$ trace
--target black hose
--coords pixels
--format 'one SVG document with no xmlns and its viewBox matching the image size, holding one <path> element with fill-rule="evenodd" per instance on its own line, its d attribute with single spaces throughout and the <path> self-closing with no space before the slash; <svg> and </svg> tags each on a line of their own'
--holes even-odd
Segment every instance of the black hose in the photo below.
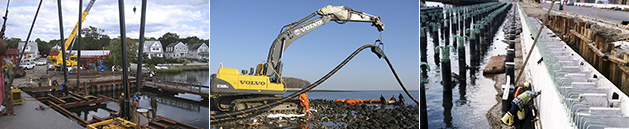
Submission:
<svg viewBox="0 0 629 129">
<path fill-rule="evenodd" d="M 271 103 L 259 106 L 238 111 L 227 113 L 215 115 L 210 115 L 210 117 L 214 120 L 215 120 L 228 117 L 236 117 L 236 116 L 259 111 L 265 111 L 270 109 L 282 103 L 283 102 L 296 97 L 300 94 L 307 92 L 319 85 L 330 77 L 343 67 L 345 65 L 355 56 L 360 52 L 366 48 L 377 48 L 377 46 L 370 44 L 366 45 L 364 45 L 356 50 L 342 62 L 327 74 L 321 78 L 305 88 L 279 100 Z M 385 55 L 385 59 L 392 70 L 396 78 L 400 84 L 401 86 L 407 94 L 412 99 L 417 103 L 419 102 L 408 93 L 397 75 L 390 62 L 386 57 Z"/>
<path fill-rule="evenodd" d="M 419 104 L 419 103 L 407 90 L 403 84 L 395 71 L 395 68 L 394 70 L 392 63 L 391 65 L 390 61 L 387 56 L 384 56 L 385 59 L 387 63 L 394 75 L 396 79 L 402 88 L 411 99 L 417 104 Z"/>
</svg>

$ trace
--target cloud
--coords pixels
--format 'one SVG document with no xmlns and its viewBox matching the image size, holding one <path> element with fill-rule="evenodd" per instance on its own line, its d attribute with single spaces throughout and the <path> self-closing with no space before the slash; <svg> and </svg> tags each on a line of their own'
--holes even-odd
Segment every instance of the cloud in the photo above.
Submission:
<svg viewBox="0 0 629 129">
<path fill-rule="evenodd" d="M 205 39 L 209 39 L 209 4 L 207 0 L 184 0 L 180 1 L 164 0 L 148 0 L 145 35 L 148 38 L 153 37 L 157 38 L 168 32 L 172 32 L 176 33 L 182 37 L 195 36 Z M 83 28 L 90 26 L 105 30 L 104 34 L 114 37 L 120 36 L 118 4 L 118 0 L 96 0 L 89 14 L 86 18 L 82 25 Z M 26 40 L 39 1 L 35 0 L 27 0 L 19 1 L 13 0 L 10 4 L 5 37 L 17 37 Z M 31 40 L 39 38 L 45 41 L 60 38 L 59 31 L 59 24 L 56 0 L 44 0 L 31 35 Z M 133 0 L 124 2 L 126 33 L 127 37 L 138 38 L 139 36 L 141 9 L 141 0 Z M 78 0 L 62 0 L 63 25 L 64 39 L 68 36 L 78 21 Z M 1 15 L 4 15 L 4 10 L 6 7 L 6 3 L 0 3 L 0 7 Z M 90 0 L 83 0 L 83 8 L 84 10 Z M 137 8 L 136 12 L 132 12 L 134 7 Z"/>
</svg>

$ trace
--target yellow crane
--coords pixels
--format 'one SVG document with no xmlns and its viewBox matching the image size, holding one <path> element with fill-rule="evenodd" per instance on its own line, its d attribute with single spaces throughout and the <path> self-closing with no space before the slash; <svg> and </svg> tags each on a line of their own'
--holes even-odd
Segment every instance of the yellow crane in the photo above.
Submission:
<svg viewBox="0 0 629 129">
<path fill-rule="evenodd" d="M 63 45 L 63 50 L 68 51 L 68 49 L 74 42 L 75 37 L 76 39 L 77 33 L 79 28 L 78 27 L 79 22 L 77 22 L 77 23 L 72 31 Z M 70 57 L 70 59 L 66 59 L 66 66 L 68 67 L 72 67 L 77 65 L 77 58 L 76 56 L 72 56 L 66 55 L 66 57 Z M 62 54 L 64 53 L 60 52 L 59 53 L 56 57 L 52 58 L 52 63 L 57 66 L 59 66 L 63 64 Z M 96 0 L 90 0 L 90 2 L 83 13 L 82 14 L 82 18 L 80 22 L 83 22 L 88 14 L 95 1 Z"/>
</svg>

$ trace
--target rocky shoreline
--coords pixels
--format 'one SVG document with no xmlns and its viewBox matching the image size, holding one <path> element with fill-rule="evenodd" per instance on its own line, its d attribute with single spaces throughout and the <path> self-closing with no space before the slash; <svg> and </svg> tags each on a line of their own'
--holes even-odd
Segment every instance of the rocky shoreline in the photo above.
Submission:
<svg viewBox="0 0 629 129">
<path fill-rule="evenodd" d="M 264 113 L 250 117 L 233 120 L 228 122 L 214 123 L 210 123 L 212 128 L 278 128 L 299 127 L 320 128 L 347 128 L 351 129 L 358 128 L 388 128 L 392 129 L 401 128 L 419 128 L 419 110 L 417 106 L 411 105 L 403 106 L 391 105 L 387 105 L 383 108 L 378 104 L 372 104 L 352 105 L 345 103 L 335 102 L 332 100 L 310 100 L 310 108 L 317 110 L 317 112 L 313 112 L 310 119 L 298 118 L 266 118 L 270 113 Z M 288 112 L 292 114 L 296 112 Z"/>
</svg>

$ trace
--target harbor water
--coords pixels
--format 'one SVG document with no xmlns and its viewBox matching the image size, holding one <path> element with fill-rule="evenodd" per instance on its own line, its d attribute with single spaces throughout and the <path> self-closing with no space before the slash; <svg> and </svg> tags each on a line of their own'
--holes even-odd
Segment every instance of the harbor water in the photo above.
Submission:
<svg viewBox="0 0 629 129">
<path fill-rule="evenodd" d="M 493 42 L 484 55 L 480 55 L 479 65 L 471 68 L 467 70 L 466 78 L 464 82 L 452 83 L 452 90 L 451 94 L 445 94 L 442 84 L 442 68 L 433 57 L 435 53 L 432 36 L 427 32 L 427 62 L 429 65 L 428 78 L 421 80 L 426 82 L 426 100 L 429 128 L 491 128 L 487 120 L 486 114 L 491 107 L 497 103 L 495 97 L 498 92 L 494 88 L 494 81 L 482 75 L 482 71 L 491 56 L 500 55 L 506 55 L 506 49 L 509 45 L 502 42 L 504 35 L 501 26 L 492 40 Z M 452 72 L 457 75 L 461 75 L 458 71 L 459 68 L 457 52 L 451 51 L 450 55 Z M 452 5 L 444 4 L 437 2 L 426 2 L 428 6 L 452 7 Z M 470 65 L 469 43 L 465 42 L 467 57 L 466 64 Z M 441 39 L 439 45 L 445 45 L 444 40 Z M 477 71 L 472 75 L 469 70 Z M 451 34 L 450 45 L 453 41 L 451 36 L 456 34 Z"/>
<path fill-rule="evenodd" d="M 202 128 L 209 128 L 209 120 L 208 116 L 209 112 L 209 105 L 207 99 L 202 99 L 199 95 L 179 93 L 170 93 L 160 92 L 156 90 L 147 89 L 142 91 L 139 101 L 139 107 L 150 108 L 150 98 L 155 96 L 158 102 L 157 115 L 163 116 L 175 120 L 181 120 L 188 124 Z M 92 119 L 92 115 L 95 115 L 99 117 L 106 117 L 110 115 L 108 111 L 104 109 L 105 107 L 116 111 L 120 109 L 118 104 L 114 102 L 108 102 L 106 103 L 93 105 L 89 108 L 82 108 L 68 109 L 78 116 L 88 121 Z M 207 71 L 187 71 L 179 74 L 161 75 L 157 76 L 187 82 L 209 85 L 209 75 Z M 112 92 L 103 93 L 103 95 L 117 99 L 122 91 L 114 91 Z"/>
</svg>

